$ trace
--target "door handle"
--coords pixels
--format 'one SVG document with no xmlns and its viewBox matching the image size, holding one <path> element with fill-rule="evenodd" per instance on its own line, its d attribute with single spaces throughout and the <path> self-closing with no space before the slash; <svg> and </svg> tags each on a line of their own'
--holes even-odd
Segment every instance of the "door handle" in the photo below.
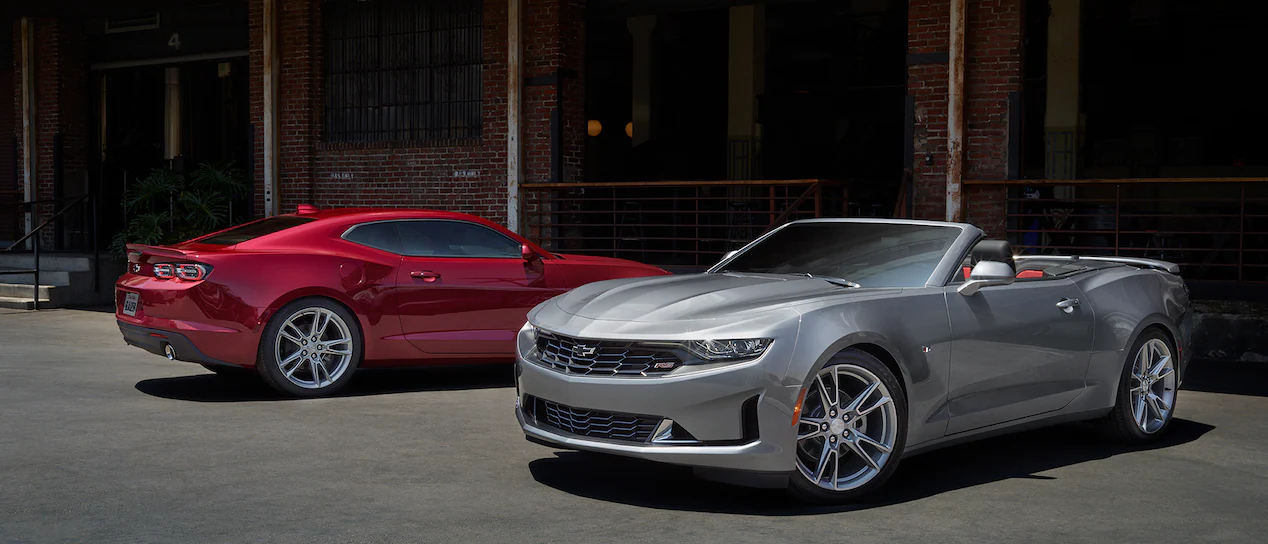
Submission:
<svg viewBox="0 0 1268 544">
<path fill-rule="evenodd" d="M 424 280 L 424 282 L 429 283 L 435 282 L 436 280 L 440 278 L 440 274 L 432 271 L 426 270 L 428 271 L 414 271 L 410 273 L 411 277 Z"/>
<path fill-rule="evenodd" d="M 1068 314 L 1073 313 L 1075 307 L 1079 306 L 1079 299 L 1063 299 L 1057 303 L 1056 306 L 1061 309 Z"/>
</svg>

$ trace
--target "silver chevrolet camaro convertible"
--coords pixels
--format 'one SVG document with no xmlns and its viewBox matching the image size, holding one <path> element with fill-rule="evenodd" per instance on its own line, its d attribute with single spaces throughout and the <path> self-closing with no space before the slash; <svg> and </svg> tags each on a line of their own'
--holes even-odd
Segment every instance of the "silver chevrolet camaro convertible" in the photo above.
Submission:
<svg viewBox="0 0 1268 544">
<path fill-rule="evenodd" d="M 985 240 L 982 231 L 968 224 L 897 220 L 838 219 L 797 221 L 780 227 L 727 256 L 704 274 L 606 280 L 585 286 L 536 306 L 518 337 L 516 414 L 528 440 L 552 447 L 615 454 L 692 466 L 701 477 L 749 485 L 787 488 L 796 497 L 813 501 L 843 501 L 883 486 L 903 457 L 986 435 L 1061 422 L 1093 420 L 1111 437 L 1131 443 L 1156 439 L 1170 424 L 1186 364 L 1191 322 L 1187 289 L 1175 264 L 1145 259 L 1014 255 L 1007 242 Z"/>
</svg>

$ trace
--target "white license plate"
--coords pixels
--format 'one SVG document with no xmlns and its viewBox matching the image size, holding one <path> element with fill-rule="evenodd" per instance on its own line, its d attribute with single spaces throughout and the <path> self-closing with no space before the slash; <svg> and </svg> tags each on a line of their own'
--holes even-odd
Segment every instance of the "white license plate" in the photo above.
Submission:
<svg viewBox="0 0 1268 544">
<path fill-rule="evenodd" d="M 123 314 L 130 316 L 135 316 L 139 305 L 139 293 L 130 293 L 125 294 L 125 299 L 123 303 Z"/>
</svg>

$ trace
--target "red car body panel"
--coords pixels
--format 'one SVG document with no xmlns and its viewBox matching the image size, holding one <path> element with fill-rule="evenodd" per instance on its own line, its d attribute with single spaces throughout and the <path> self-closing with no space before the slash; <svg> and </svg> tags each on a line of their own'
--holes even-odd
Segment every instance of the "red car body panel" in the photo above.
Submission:
<svg viewBox="0 0 1268 544">
<path fill-rule="evenodd" d="M 198 243 L 216 234 L 168 247 L 129 246 L 128 271 L 116 281 L 116 317 L 127 342 L 159 354 L 167 343 L 176 348 L 178 360 L 254 367 L 263 331 L 273 314 L 291 301 L 308 296 L 326 297 L 344 304 L 356 317 L 364 342 L 362 367 L 513 361 L 515 332 L 523 325 L 528 310 L 542 301 L 583 284 L 606 279 L 669 274 L 659 268 L 619 259 L 552 254 L 488 220 L 453 212 L 392 210 L 329 210 L 301 215 L 316 220 L 230 246 Z M 429 219 L 471 222 L 488 227 L 530 248 L 539 258 L 534 260 L 403 256 L 345 240 L 341 236 L 353 226 L 373 221 Z M 154 263 L 200 263 L 212 267 L 209 276 L 199 281 L 155 278 Z M 134 317 L 123 313 L 126 294 L 137 293 L 140 301 Z"/>
</svg>

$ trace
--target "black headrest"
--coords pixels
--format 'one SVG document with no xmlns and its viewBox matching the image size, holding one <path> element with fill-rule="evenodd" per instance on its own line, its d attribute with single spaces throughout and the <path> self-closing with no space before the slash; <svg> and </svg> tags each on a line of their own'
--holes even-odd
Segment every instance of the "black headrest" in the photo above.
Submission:
<svg viewBox="0 0 1268 544">
<path fill-rule="evenodd" d="M 1015 270 L 1015 266 L 1011 246 L 1007 241 L 995 240 L 984 240 L 977 243 L 971 251 L 971 257 L 973 265 L 983 261 L 994 261 L 1006 263 Z"/>
</svg>

